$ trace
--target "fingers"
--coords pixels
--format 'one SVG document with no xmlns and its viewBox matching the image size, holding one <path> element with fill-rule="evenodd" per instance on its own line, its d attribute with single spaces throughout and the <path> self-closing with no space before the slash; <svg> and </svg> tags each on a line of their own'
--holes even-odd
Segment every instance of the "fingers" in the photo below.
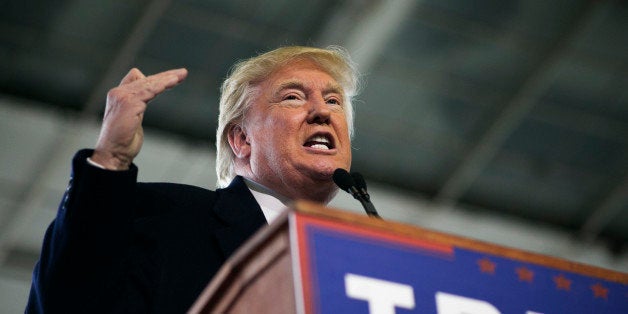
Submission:
<svg viewBox="0 0 628 314">
<path fill-rule="evenodd" d="M 146 76 L 138 69 L 131 69 L 121 81 L 120 85 L 111 89 L 107 95 L 107 103 L 100 135 L 96 147 L 96 151 L 93 157 L 95 161 L 109 169 L 126 169 L 139 152 L 143 141 L 142 121 L 148 102 L 166 89 L 171 88 L 183 81 L 187 75 L 187 69 L 178 69 L 162 72 L 154 75 Z"/>
<path fill-rule="evenodd" d="M 139 69 L 135 68 L 132 68 L 122 80 L 120 84 L 121 85 L 127 84 L 137 80 L 145 78 L 145 76 Z"/>
<path fill-rule="evenodd" d="M 177 85 L 183 81 L 187 77 L 188 71 L 184 68 L 176 69 L 167 71 L 147 77 L 147 80 L 151 81 L 152 80 L 156 80 L 160 83 L 163 83 L 164 89 L 168 89 L 173 87 Z M 156 84 L 159 85 L 161 84 Z"/>
<path fill-rule="evenodd" d="M 166 71 L 153 75 L 150 76 L 152 77 L 165 76 L 176 76 L 178 80 L 178 82 L 180 82 L 187 77 L 187 73 L 188 75 L 187 69 L 183 68 L 178 68 L 180 69 L 174 69 Z"/>
<path fill-rule="evenodd" d="M 164 80 L 165 77 L 167 79 L 173 76 L 177 78 L 172 78 L 175 84 L 169 84 L 168 87 L 169 88 L 179 83 L 187 77 L 187 69 L 183 68 L 170 70 L 166 71 L 146 77 L 139 69 L 133 67 L 121 81 L 119 86 L 131 83 L 140 80 L 145 79 L 150 81 L 150 84 L 154 83 L 152 81 L 157 81 L 156 84 Z"/>
<path fill-rule="evenodd" d="M 129 97 L 142 102 L 148 102 L 164 91 L 177 85 L 183 81 L 187 76 L 188 71 L 184 68 L 161 72 L 153 75 L 147 76 L 137 69 L 133 69 L 124 77 L 119 86 L 114 89 L 118 95 L 126 95 Z"/>
<path fill-rule="evenodd" d="M 185 79 L 187 75 L 187 69 L 177 69 L 163 72 L 140 79 L 134 81 L 128 84 L 128 88 L 142 101 L 147 102 L 151 100 L 156 96 L 164 91 L 177 85 Z"/>
</svg>

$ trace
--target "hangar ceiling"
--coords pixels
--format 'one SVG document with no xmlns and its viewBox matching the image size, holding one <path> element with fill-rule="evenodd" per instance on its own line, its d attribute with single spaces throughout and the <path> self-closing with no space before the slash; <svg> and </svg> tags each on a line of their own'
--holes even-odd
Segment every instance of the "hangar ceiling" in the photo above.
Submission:
<svg viewBox="0 0 628 314">
<path fill-rule="evenodd" d="M 186 82 L 151 103 L 144 125 L 155 131 L 176 136 L 186 146 L 213 142 L 217 118 L 218 86 L 234 62 L 282 45 L 343 45 L 352 53 L 364 74 L 365 85 L 356 105 L 356 131 L 353 167 L 371 181 L 426 198 L 437 204 L 455 204 L 474 211 L 509 215 L 569 232 L 581 241 L 603 240 L 614 253 L 623 253 L 628 235 L 628 6 L 626 1 L 599 0 L 514 1 L 464 0 L 384 1 L 232 0 L 20 1 L 9 0 L 0 4 L 0 100 L 22 105 L 2 111 L 2 205 L 0 227 L 10 230 L 27 217 L 19 211 L 40 206 L 43 199 L 56 203 L 61 195 L 44 184 L 50 176 L 67 177 L 67 172 L 57 170 L 68 163 L 75 145 L 91 146 L 95 140 L 93 132 L 81 132 L 82 125 L 100 120 L 106 92 L 133 66 L 149 74 L 175 67 L 187 67 L 190 73 Z M 33 116 L 27 126 L 12 118 L 21 112 L 21 106 L 52 112 L 67 123 L 60 126 L 44 117 Z M 213 170 L 199 161 L 190 175 L 199 182 Z M 13 236 L 3 233 L 0 243 L 5 246 Z"/>
</svg>

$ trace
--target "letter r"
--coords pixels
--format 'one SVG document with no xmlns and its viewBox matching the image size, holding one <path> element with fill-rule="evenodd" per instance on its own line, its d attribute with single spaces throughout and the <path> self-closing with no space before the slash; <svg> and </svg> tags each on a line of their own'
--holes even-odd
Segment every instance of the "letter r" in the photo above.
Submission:
<svg viewBox="0 0 628 314">
<path fill-rule="evenodd" d="M 484 301 L 441 292 L 437 292 L 436 297 L 437 313 L 440 314 L 500 314 L 499 310 L 489 303 Z"/>
</svg>

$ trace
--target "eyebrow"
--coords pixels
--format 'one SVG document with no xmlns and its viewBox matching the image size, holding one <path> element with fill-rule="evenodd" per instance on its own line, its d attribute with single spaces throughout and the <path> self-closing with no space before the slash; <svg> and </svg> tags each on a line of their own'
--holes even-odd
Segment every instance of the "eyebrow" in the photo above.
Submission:
<svg viewBox="0 0 628 314">
<path fill-rule="evenodd" d="M 290 80 L 280 84 L 274 91 L 272 95 L 277 96 L 282 91 L 286 89 L 296 89 L 304 91 L 307 89 L 303 83 L 303 82 L 296 80 Z M 342 87 L 338 84 L 328 82 L 323 90 L 323 95 L 334 93 L 339 94 L 344 96 Z"/>
</svg>

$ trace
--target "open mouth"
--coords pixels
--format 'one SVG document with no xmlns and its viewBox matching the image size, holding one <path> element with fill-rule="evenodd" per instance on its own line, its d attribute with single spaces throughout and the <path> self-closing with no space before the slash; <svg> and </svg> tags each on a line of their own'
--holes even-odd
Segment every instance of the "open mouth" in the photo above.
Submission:
<svg viewBox="0 0 628 314">
<path fill-rule="evenodd" d="M 316 149 L 325 150 L 329 150 L 335 148 L 332 140 L 331 136 L 324 134 L 316 134 L 308 139 L 304 144 L 304 146 Z"/>
</svg>

